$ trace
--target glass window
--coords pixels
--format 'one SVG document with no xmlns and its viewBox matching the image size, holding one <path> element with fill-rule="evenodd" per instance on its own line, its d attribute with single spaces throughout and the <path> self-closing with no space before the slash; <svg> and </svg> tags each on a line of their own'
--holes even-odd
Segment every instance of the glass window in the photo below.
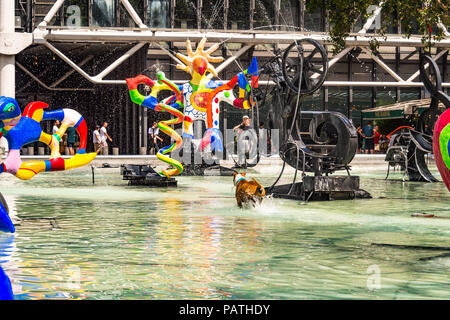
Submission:
<svg viewBox="0 0 450 320">
<path fill-rule="evenodd" d="M 274 24 L 275 20 L 275 12 L 274 1 L 266 0 L 256 0 L 255 3 L 255 9 L 253 18 L 254 24 L 254 29 L 275 30 Z"/>
<path fill-rule="evenodd" d="M 382 11 L 381 15 L 381 19 L 382 23 L 383 24 L 387 26 L 386 33 L 391 34 L 396 34 L 398 33 L 398 29 L 397 25 L 393 16 Z"/>
<path fill-rule="evenodd" d="M 123 27 L 128 27 L 130 28 L 137 27 L 137 25 L 132 18 L 128 12 L 122 4 L 119 4 L 119 20 L 117 24 L 118 26 Z M 140 18 L 144 21 L 144 5 L 146 1 L 147 0 L 129 0 L 129 2 L 132 6 Z"/>
<path fill-rule="evenodd" d="M 169 0 L 149 0 L 147 12 L 148 22 L 148 26 L 152 28 L 170 28 L 171 24 L 170 23 L 170 4 Z"/>
<path fill-rule="evenodd" d="M 352 120 L 354 124 L 360 124 L 361 122 L 361 115 L 362 117 L 361 111 L 372 107 L 372 89 L 370 88 L 365 88 L 361 87 L 361 88 L 354 87 L 353 89 L 352 102 L 353 100 L 352 109 Z"/>
<path fill-rule="evenodd" d="M 308 111 L 323 111 L 324 109 L 324 103 L 323 105 L 324 99 L 324 89 L 323 87 L 319 90 L 318 90 L 311 95 L 308 95 L 303 101 L 301 108 L 301 110 Z"/>
<path fill-rule="evenodd" d="M 392 104 L 396 103 L 396 88 L 377 88 L 376 96 L 377 106 L 383 106 Z"/>
<path fill-rule="evenodd" d="M 312 31 L 323 32 L 324 30 L 322 15 L 322 10 L 318 7 L 315 11 L 311 12 L 309 10 L 305 11 L 304 18 L 304 27 L 305 31 Z"/>
<path fill-rule="evenodd" d="M 400 91 L 400 102 L 405 101 L 416 100 L 420 99 L 421 91 L 421 89 L 419 88 L 401 88 Z"/>
<path fill-rule="evenodd" d="M 348 114 L 348 89 L 345 87 L 329 87 L 328 90 L 328 110 L 331 111 L 339 112 L 347 116 Z"/>
<path fill-rule="evenodd" d="M 280 29 L 284 31 L 299 31 L 299 8 L 300 2 L 293 0 L 281 0 L 281 5 L 280 16 L 279 20 L 281 25 Z"/>
<path fill-rule="evenodd" d="M 65 0 L 63 9 L 64 25 L 68 27 L 74 27 L 74 28 L 82 26 L 89 26 L 88 11 L 88 0 Z"/>
<path fill-rule="evenodd" d="M 404 33 L 408 29 L 406 28 L 410 28 L 411 32 L 411 34 L 419 34 L 419 25 L 416 19 L 414 17 L 413 20 L 408 22 L 407 24 L 403 23 L 401 25 L 401 32 Z"/>
<path fill-rule="evenodd" d="M 203 0 L 202 15 L 202 19 L 201 24 L 203 29 L 223 29 L 224 25 L 224 21 L 223 20 L 224 14 L 223 10 L 224 6 L 224 1 L 208 0 Z"/>
<path fill-rule="evenodd" d="M 228 29 L 234 30 L 238 29 L 239 30 L 244 30 L 250 27 L 249 19 L 250 21 L 250 12 L 249 8 L 250 0 L 229 0 L 229 5 L 227 21 L 228 19 Z"/>
<path fill-rule="evenodd" d="M 115 0 L 93 0 L 92 13 L 92 25 L 96 27 L 111 27 L 115 26 L 116 6 Z"/>
<path fill-rule="evenodd" d="M 177 0 L 175 10 L 175 28 L 188 29 L 197 29 L 197 9 L 195 0 Z"/>
</svg>

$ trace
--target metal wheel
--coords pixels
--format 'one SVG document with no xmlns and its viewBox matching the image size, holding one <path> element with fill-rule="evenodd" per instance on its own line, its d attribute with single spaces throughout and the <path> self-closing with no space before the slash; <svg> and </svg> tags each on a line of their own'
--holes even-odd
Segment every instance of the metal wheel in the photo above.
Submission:
<svg viewBox="0 0 450 320">
<path fill-rule="evenodd" d="M 299 80 L 301 80 L 300 94 L 305 95 L 310 94 L 319 89 L 325 80 L 328 67 L 328 58 L 327 51 L 324 46 L 317 41 L 312 39 L 301 39 L 291 44 L 284 52 L 282 62 L 282 71 L 286 82 L 290 89 L 295 92 L 299 92 Z M 312 51 L 305 51 L 312 47 Z"/>
</svg>

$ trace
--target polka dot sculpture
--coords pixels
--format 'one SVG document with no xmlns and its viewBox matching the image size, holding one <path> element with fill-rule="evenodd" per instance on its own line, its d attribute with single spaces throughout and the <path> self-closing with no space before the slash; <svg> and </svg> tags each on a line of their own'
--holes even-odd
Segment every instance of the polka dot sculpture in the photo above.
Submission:
<svg viewBox="0 0 450 320">
<path fill-rule="evenodd" d="M 159 159 L 171 165 L 175 168 L 163 171 L 159 174 L 169 177 L 182 173 L 183 168 L 182 164 L 164 155 L 175 150 L 182 145 L 183 138 L 193 138 L 193 122 L 200 119 L 206 123 L 206 130 L 200 145 L 200 152 L 210 145 L 212 151 L 223 152 L 223 145 L 220 130 L 220 103 L 225 102 L 241 109 L 250 109 L 252 105 L 251 98 L 246 99 L 246 94 L 258 86 L 258 70 L 257 61 L 254 57 L 249 68 L 238 74 L 225 84 L 210 79 L 208 72 L 213 76 L 218 76 L 211 62 L 221 62 L 224 58 L 210 56 L 213 52 L 219 48 L 219 43 L 204 51 L 207 38 L 202 38 L 194 53 L 189 39 L 186 43 L 187 56 L 177 53 L 177 57 L 186 65 L 177 65 L 177 69 L 181 69 L 191 75 L 191 80 L 179 86 L 166 79 L 163 73 L 158 73 L 159 81 L 154 81 L 143 75 L 126 79 L 131 99 L 135 103 L 156 111 L 167 111 L 176 117 L 171 122 L 163 121 L 158 124 L 161 130 L 172 137 L 176 142 L 170 146 L 160 149 L 157 155 Z M 145 84 L 152 88 L 150 95 L 144 96 L 138 92 L 138 84 Z M 158 102 L 158 93 L 164 90 L 169 90 L 176 94 Z M 169 125 L 182 123 L 183 133 L 181 138 Z M 237 84 L 239 88 L 239 97 L 235 96 L 233 89 Z M 251 76 L 251 84 L 247 80 L 246 75 Z"/>
</svg>

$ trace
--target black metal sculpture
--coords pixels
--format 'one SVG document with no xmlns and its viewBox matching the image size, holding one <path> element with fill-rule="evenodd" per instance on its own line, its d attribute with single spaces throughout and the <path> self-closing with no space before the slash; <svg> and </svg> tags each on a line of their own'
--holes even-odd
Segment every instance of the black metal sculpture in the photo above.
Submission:
<svg viewBox="0 0 450 320">
<path fill-rule="evenodd" d="M 439 69 L 435 61 L 428 55 L 422 55 L 420 59 L 420 75 L 421 79 L 432 98 L 429 108 L 421 113 L 414 128 L 403 128 L 391 137 L 385 160 L 389 163 L 386 178 L 388 178 L 390 171 L 390 167 L 398 167 L 405 172 L 409 181 L 430 182 L 436 182 L 438 181 L 429 170 L 426 158 L 433 153 L 433 128 L 439 116 L 445 109 L 450 107 L 450 101 L 448 97 L 442 90 L 442 83 Z M 442 101 L 444 109 L 440 107 L 439 101 Z"/>
</svg>

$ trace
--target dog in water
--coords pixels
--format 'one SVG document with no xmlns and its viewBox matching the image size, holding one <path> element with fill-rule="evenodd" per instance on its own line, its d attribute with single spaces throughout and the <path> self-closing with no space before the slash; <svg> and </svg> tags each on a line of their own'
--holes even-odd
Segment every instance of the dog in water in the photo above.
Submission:
<svg viewBox="0 0 450 320">
<path fill-rule="evenodd" d="M 234 175 L 233 181 L 236 188 L 236 192 L 235 194 L 238 206 L 242 208 L 244 204 L 252 204 L 254 207 L 257 202 L 261 203 L 265 195 L 265 190 L 263 186 L 253 178 L 250 181 L 246 179 L 245 173 L 238 173 L 236 172 L 232 174 Z"/>
</svg>

